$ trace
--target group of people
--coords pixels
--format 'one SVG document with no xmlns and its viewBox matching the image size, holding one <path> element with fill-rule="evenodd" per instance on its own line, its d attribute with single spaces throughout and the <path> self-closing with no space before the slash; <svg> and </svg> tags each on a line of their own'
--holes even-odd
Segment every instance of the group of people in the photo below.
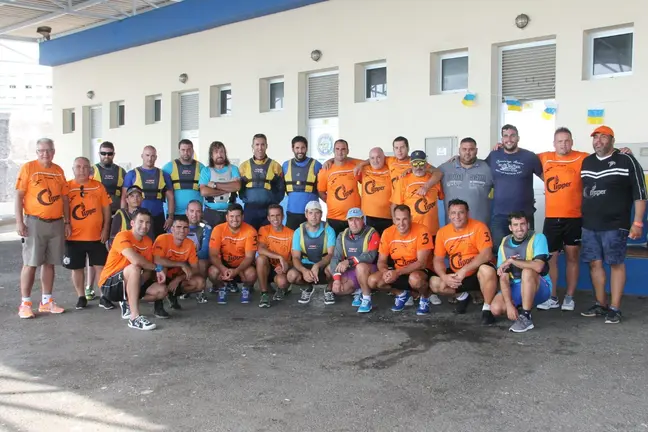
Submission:
<svg viewBox="0 0 648 432">
<path fill-rule="evenodd" d="M 240 290 L 240 302 L 250 304 L 254 285 L 259 285 L 259 308 L 283 299 L 293 285 L 301 286 L 300 304 L 310 303 L 316 285 L 324 285 L 324 304 L 334 304 L 337 298 L 348 295 L 360 314 L 372 311 L 372 294 L 382 289 L 394 295 L 394 313 L 416 304 L 416 315 L 426 315 L 446 295 L 461 315 L 472 302 L 483 302 L 481 324 L 492 325 L 498 315 L 514 321 L 509 330 L 522 333 L 533 328 L 532 308 L 573 310 L 579 260 L 589 263 L 597 301 L 582 316 L 605 316 L 605 323 L 619 323 L 625 276 L 626 239 L 641 237 L 647 193 L 642 169 L 629 150 L 614 148 L 614 131 L 603 125 L 592 132 L 593 154 L 574 151 L 571 131 L 560 127 L 554 134 L 554 151 L 537 154 L 519 147 L 518 128 L 505 124 L 498 144 L 483 161 L 477 158 L 477 143 L 471 137 L 461 140 L 459 154 L 437 168 L 430 165 L 423 150 L 411 151 L 405 136 L 393 140 L 393 156 L 386 156 L 381 148 L 372 148 L 366 160 L 349 158 L 349 144 L 340 138 L 333 146 L 334 157 L 322 164 L 308 156 L 308 141 L 299 135 L 291 141 L 294 158 L 281 164 L 267 156 L 268 140 L 262 133 L 252 137 L 252 157 L 237 167 L 230 163 L 224 143 L 216 141 L 210 145 L 208 167 L 196 160 L 191 140 L 179 141 L 179 157 L 158 169 L 156 148 L 147 145 L 142 152 L 142 165 L 127 173 L 113 162 L 116 148 L 109 141 L 100 145 L 100 162 L 93 166 L 85 156 L 73 161 L 74 178 L 67 181 L 61 168 L 53 163 L 54 143 L 47 138 L 37 141 L 37 159 L 22 165 L 16 184 L 17 231 L 23 239 L 20 318 L 34 318 L 31 294 L 37 267 L 41 267 L 42 298 L 39 312 L 63 313 L 52 297 L 55 265 L 69 268 L 78 298 L 76 309 L 82 309 L 95 297 L 94 286 L 100 288 L 99 306 L 111 310 L 117 301 L 130 328 L 149 330 L 156 326 L 140 312 L 140 301 L 153 303 L 156 318 L 168 318 L 164 300 L 174 309 L 182 309 L 178 298 L 194 295 L 198 303 L 207 303 L 206 289 L 217 295 L 218 304 L 227 304 L 228 292 Z M 545 181 L 546 215 L 542 233 L 534 231 L 533 176 Z M 561 304 L 556 296 L 557 256 L 563 250 L 567 259 L 567 292 Z M 606 298 L 604 263 L 611 266 L 611 302 Z M 445 221 L 439 221 L 439 199 L 445 203 Z M 327 219 L 323 219 L 322 201 L 327 205 Z"/>
</svg>

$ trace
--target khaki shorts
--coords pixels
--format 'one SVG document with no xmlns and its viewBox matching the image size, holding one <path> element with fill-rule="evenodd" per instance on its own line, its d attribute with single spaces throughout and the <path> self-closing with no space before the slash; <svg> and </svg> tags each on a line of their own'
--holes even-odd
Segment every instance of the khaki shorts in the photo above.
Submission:
<svg viewBox="0 0 648 432">
<path fill-rule="evenodd" d="M 26 266 L 37 267 L 43 264 L 62 265 L 65 245 L 65 241 L 64 222 L 62 218 L 52 222 L 48 222 L 29 216 L 25 216 L 25 224 L 28 230 L 27 237 L 23 238 L 23 264 Z"/>
</svg>

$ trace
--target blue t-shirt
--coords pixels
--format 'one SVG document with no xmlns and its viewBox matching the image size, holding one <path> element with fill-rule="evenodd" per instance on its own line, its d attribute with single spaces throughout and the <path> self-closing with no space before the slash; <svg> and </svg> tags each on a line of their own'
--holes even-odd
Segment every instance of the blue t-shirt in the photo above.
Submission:
<svg viewBox="0 0 648 432">
<path fill-rule="evenodd" d="M 143 199 L 141 207 L 145 208 L 150 211 L 153 216 L 157 216 L 164 213 L 165 192 L 168 190 L 172 190 L 172 184 L 170 176 L 166 173 L 163 172 L 165 183 L 162 193 L 163 197 L 161 200 L 157 199 Z M 133 185 L 135 178 L 135 170 L 130 170 L 124 178 L 123 188 L 128 188 Z M 146 169 L 139 167 L 144 173 L 151 174 L 153 173 L 154 169 Z"/>
<path fill-rule="evenodd" d="M 533 244 L 533 256 L 531 259 L 541 258 L 544 259 L 548 259 L 549 257 L 548 243 L 545 235 L 541 233 L 535 233 Z M 499 267 L 506 259 L 503 254 L 498 254 L 498 259 L 497 266 Z M 515 246 L 512 241 L 512 235 L 509 241 L 509 246 Z M 549 274 L 544 277 L 549 278 Z M 530 258 L 528 257 L 525 259 L 530 260 Z M 520 279 L 515 279 L 516 282 Z"/>
<path fill-rule="evenodd" d="M 211 171 L 214 170 L 218 174 L 225 174 L 231 167 L 231 174 L 232 180 L 240 178 L 240 173 L 238 167 L 230 164 L 229 166 L 226 166 L 221 169 L 217 169 L 208 167 L 201 171 L 201 175 L 199 181 L 199 185 L 206 185 L 210 182 L 211 176 Z M 212 203 L 210 202 L 205 202 L 205 206 L 213 210 L 220 210 L 222 211 L 226 210 L 229 204 L 228 202 L 219 202 L 221 201 Z"/>
<path fill-rule="evenodd" d="M 494 184 L 493 215 L 506 215 L 516 211 L 523 211 L 530 216 L 535 212 L 534 197 L 533 175 L 541 176 L 543 172 L 541 163 L 536 154 L 528 150 L 520 148 L 518 152 L 511 154 L 505 153 L 503 149 L 492 151 L 486 159 L 486 163 L 490 166 Z"/>
<path fill-rule="evenodd" d="M 301 252 L 301 229 L 297 228 L 293 236 L 292 246 L 292 250 Z M 326 227 L 327 239 L 327 248 L 335 247 L 336 239 L 335 232 L 332 227 L 328 226 Z M 319 236 L 324 230 L 325 223 L 321 221 L 320 228 L 315 232 L 313 232 L 306 230 L 307 235 L 311 238 L 315 238 Z M 307 264 L 315 264 L 306 258 L 302 258 L 302 263 Z"/>
<path fill-rule="evenodd" d="M 319 196 L 317 192 L 317 184 L 314 187 L 314 192 L 291 192 L 287 194 L 288 196 L 286 210 L 291 213 L 304 214 L 306 204 L 312 200 L 319 201 Z M 315 183 L 317 183 L 317 176 L 323 165 L 315 159 L 314 164 Z M 285 179 L 288 169 L 288 167 L 292 160 L 290 160 L 283 163 L 282 169 Z M 304 161 L 300 162 L 295 161 L 296 165 L 300 167 L 304 167 L 310 162 L 311 158 L 306 158 Z"/>
<path fill-rule="evenodd" d="M 203 203 L 203 198 L 201 195 L 199 189 L 198 191 L 191 189 L 181 189 L 177 190 L 174 190 L 175 206 L 175 215 L 185 215 L 188 203 L 193 200 L 197 200 Z M 170 176 L 172 172 L 175 161 L 172 161 L 163 166 L 162 170 Z M 199 162 L 200 176 L 206 170 L 205 166 Z"/>
<path fill-rule="evenodd" d="M 204 230 L 203 228 L 202 238 L 198 240 L 196 232 L 198 228 L 198 225 L 191 226 L 190 224 L 190 231 L 187 237 L 193 241 L 198 247 L 197 251 L 198 259 L 203 260 L 209 259 L 209 244 L 212 228 L 210 225 L 205 225 Z"/>
</svg>

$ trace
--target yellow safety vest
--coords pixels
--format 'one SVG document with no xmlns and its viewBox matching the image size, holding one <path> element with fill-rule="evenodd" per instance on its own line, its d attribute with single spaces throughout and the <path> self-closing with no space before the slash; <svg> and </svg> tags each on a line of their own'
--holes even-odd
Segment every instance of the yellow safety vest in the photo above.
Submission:
<svg viewBox="0 0 648 432">
<path fill-rule="evenodd" d="M 151 187 L 145 185 L 142 179 L 142 175 L 141 168 L 137 167 L 139 168 L 135 168 L 135 180 L 133 185 L 139 187 L 143 190 L 144 194 L 144 199 L 157 199 L 161 200 L 163 197 L 162 190 L 164 189 L 165 183 L 163 172 L 158 168 L 156 168 L 158 172 L 159 176 L 157 180 L 157 184 Z"/>
<path fill-rule="evenodd" d="M 123 184 L 124 180 L 124 170 L 120 167 L 116 165 L 112 165 L 116 167 L 117 175 L 117 182 L 113 183 L 105 182 L 101 174 L 101 169 L 105 169 L 99 166 L 99 164 L 95 164 L 93 171 L 93 179 L 98 181 L 102 183 L 106 189 L 109 195 L 114 195 L 120 197 Z M 116 188 L 115 189 L 113 194 L 112 188 Z"/>
<path fill-rule="evenodd" d="M 314 171 L 315 163 L 312 157 L 308 164 L 302 167 L 296 165 L 294 159 L 288 162 L 287 172 L 286 172 L 285 177 L 286 193 L 294 192 L 301 192 L 312 193 L 315 189 L 317 181 Z M 293 180 L 293 175 L 299 179 Z M 306 178 L 302 180 L 302 176 Z"/>
<path fill-rule="evenodd" d="M 192 179 L 188 178 L 180 178 L 180 171 L 179 167 L 181 163 L 179 159 L 176 159 L 172 164 L 172 171 L 170 176 L 171 178 L 174 190 L 183 190 L 192 189 L 198 192 L 199 188 L 200 168 L 199 162 L 195 161 L 193 165 L 194 174 Z"/>
</svg>

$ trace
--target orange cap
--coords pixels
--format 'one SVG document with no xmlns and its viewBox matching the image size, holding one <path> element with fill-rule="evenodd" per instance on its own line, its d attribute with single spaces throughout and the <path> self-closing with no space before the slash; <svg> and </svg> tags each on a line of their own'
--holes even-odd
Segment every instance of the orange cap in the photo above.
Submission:
<svg viewBox="0 0 648 432">
<path fill-rule="evenodd" d="M 599 126 L 592 132 L 591 136 L 593 136 L 597 134 L 601 134 L 608 135 L 612 137 L 614 137 L 614 132 L 610 127 L 606 126 Z"/>
</svg>

